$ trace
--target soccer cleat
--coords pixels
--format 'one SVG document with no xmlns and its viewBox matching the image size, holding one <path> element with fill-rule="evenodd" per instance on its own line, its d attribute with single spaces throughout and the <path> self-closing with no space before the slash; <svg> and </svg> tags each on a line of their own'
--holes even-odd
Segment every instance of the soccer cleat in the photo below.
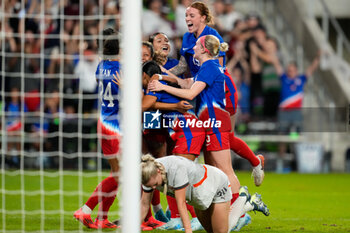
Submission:
<svg viewBox="0 0 350 233">
<path fill-rule="evenodd" d="M 161 227 L 167 223 L 160 221 L 156 220 L 152 215 L 151 218 L 150 216 L 146 222 L 144 222 L 146 226 L 153 227 L 151 228 L 156 229 L 160 227 Z"/>
<path fill-rule="evenodd" d="M 248 190 L 247 186 L 241 186 L 239 190 L 239 196 L 246 197 L 246 202 L 249 201 L 250 201 L 251 197 L 251 196 Z"/>
<path fill-rule="evenodd" d="M 167 209 L 165 215 L 166 213 L 166 216 L 169 220 L 170 222 L 171 217 L 171 213 L 170 209 Z"/>
<path fill-rule="evenodd" d="M 265 160 L 263 155 L 259 155 L 257 156 L 260 161 L 259 165 L 258 165 L 255 167 L 253 167 L 252 175 L 254 178 L 254 182 L 256 186 L 260 186 L 262 183 L 264 179 L 264 160 Z"/>
<path fill-rule="evenodd" d="M 183 226 L 181 218 L 171 218 L 169 222 L 168 222 L 164 225 L 158 228 L 158 229 L 167 230 L 177 230 L 183 228 Z"/>
<path fill-rule="evenodd" d="M 153 229 L 153 227 L 150 227 L 145 224 L 145 223 L 144 221 L 141 225 L 141 231 L 152 231 Z"/>
<path fill-rule="evenodd" d="M 244 217 L 239 218 L 239 219 L 236 226 L 231 230 L 233 231 L 238 231 L 245 226 L 251 223 L 251 218 L 249 214 L 247 212 L 244 216 Z"/>
<path fill-rule="evenodd" d="M 97 227 L 93 222 L 91 218 L 91 215 L 89 214 L 83 213 L 81 208 L 77 210 L 74 214 L 74 218 L 81 222 L 84 225 L 89 228 L 97 229 Z"/>
<path fill-rule="evenodd" d="M 113 223 L 108 220 L 109 219 L 100 220 L 96 218 L 94 223 L 98 229 L 115 229 L 120 227 Z"/>
<path fill-rule="evenodd" d="M 257 193 L 256 193 L 251 196 L 250 203 L 254 208 L 253 210 L 256 211 L 262 212 L 265 216 L 269 216 L 270 214 L 269 210 L 266 205 L 265 202 L 264 204 L 261 198 L 261 195 Z"/>
<path fill-rule="evenodd" d="M 197 231 L 202 230 L 204 229 L 200 222 L 199 221 L 197 217 L 193 218 L 192 217 L 191 224 L 192 231 Z"/>
<path fill-rule="evenodd" d="M 156 220 L 158 220 L 162 222 L 166 222 L 165 223 L 169 222 L 169 220 L 162 209 L 158 210 L 154 215 Z"/>
</svg>

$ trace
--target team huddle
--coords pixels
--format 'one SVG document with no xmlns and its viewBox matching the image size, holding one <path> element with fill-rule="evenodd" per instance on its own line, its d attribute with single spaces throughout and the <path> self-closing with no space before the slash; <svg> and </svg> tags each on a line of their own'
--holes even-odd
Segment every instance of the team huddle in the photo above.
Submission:
<svg viewBox="0 0 350 233">
<path fill-rule="evenodd" d="M 171 127 L 156 129 L 144 129 L 141 162 L 142 171 L 141 230 L 164 229 L 164 230 L 183 229 L 186 233 L 203 229 L 208 232 L 225 233 L 241 228 L 251 222 L 248 212 L 254 210 L 269 216 L 268 207 L 263 203 L 259 194 L 250 195 L 246 186 L 242 186 L 234 172 L 231 161 L 231 150 L 249 161 L 252 165 L 255 185 L 260 187 L 264 178 L 264 157 L 253 153 L 244 141 L 234 136 L 234 127 L 237 104 L 237 92 L 232 78 L 225 67 L 225 53 L 228 47 L 216 30 L 208 26 L 213 21 L 208 8 L 203 2 L 194 2 L 186 9 L 186 23 L 189 31 L 183 35 L 180 61 L 168 57 L 170 50 L 170 44 L 167 36 L 160 32 L 151 36 L 148 42 L 143 42 L 142 51 L 142 84 L 143 88 L 142 111 L 160 111 Z M 103 59 L 99 64 L 96 71 L 96 79 L 99 85 L 101 111 L 98 127 L 103 152 L 111 167 L 111 175 L 102 181 L 85 204 L 74 213 L 74 217 L 89 228 L 119 228 L 118 224 L 110 222 L 107 215 L 110 207 L 114 201 L 118 187 L 119 159 L 121 134 L 119 127 L 119 91 L 122 86 L 120 77 L 119 44 L 117 33 L 114 29 L 104 29 L 103 34 Z M 169 210 L 164 211 L 160 204 L 160 191 L 166 195 Z M 91 212 L 100 203 L 96 221 L 91 220 Z M 199 164 L 194 161 L 203 152 L 205 164 Z M 189 70 L 193 78 L 184 78 L 183 74 Z M 180 122 L 192 122 L 184 125 Z M 192 217 L 190 221 L 188 210 Z M 152 214 L 151 205 L 153 209 L 154 218 Z"/>
</svg>

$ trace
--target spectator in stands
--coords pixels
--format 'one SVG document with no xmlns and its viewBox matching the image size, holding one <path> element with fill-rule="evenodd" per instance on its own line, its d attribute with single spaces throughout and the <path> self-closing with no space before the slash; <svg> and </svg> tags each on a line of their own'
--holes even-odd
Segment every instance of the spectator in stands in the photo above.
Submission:
<svg viewBox="0 0 350 233">
<path fill-rule="evenodd" d="M 49 161 L 51 169 L 52 168 L 56 168 L 58 165 L 58 157 L 59 143 L 59 139 L 58 135 L 54 135 L 53 133 L 57 133 L 59 130 L 59 116 L 62 112 L 59 105 L 60 101 L 59 92 L 58 90 L 54 90 L 49 93 L 47 93 L 47 96 L 45 102 L 45 107 L 44 111 L 46 116 L 44 120 L 46 125 L 44 125 L 44 130 L 46 126 L 49 134 L 50 133 L 47 137 L 45 141 L 45 146 L 44 144 L 45 151 L 56 153 L 58 154 L 54 156 L 50 156 Z"/>
<path fill-rule="evenodd" d="M 243 18 L 242 14 L 236 11 L 235 12 L 233 1 L 231 0 L 215 0 L 214 4 L 215 14 L 216 14 L 215 21 L 216 27 L 219 32 L 219 34 L 223 35 L 224 39 L 225 40 L 229 40 L 229 34 L 234 28 L 235 22 L 238 20 Z"/>
<path fill-rule="evenodd" d="M 155 33 L 156 32 L 161 31 L 163 32 L 170 37 L 174 37 L 174 33 L 169 22 L 165 20 L 162 16 L 162 12 L 163 4 L 161 0 L 149 0 L 147 7 L 148 8 L 143 11 L 142 18 L 142 25 L 143 35 L 145 38 L 145 40 L 147 40 L 149 36 Z"/>
<path fill-rule="evenodd" d="M 5 107 L 5 111 L 6 115 L 5 114 L 6 124 L 6 130 L 8 138 L 7 150 L 10 154 L 10 157 L 7 162 L 11 166 L 19 167 L 19 157 L 21 149 L 20 132 L 22 128 L 21 113 L 22 111 L 26 112 L 27 110 L 25 104 L 22 110 L 22 105 L 20 97 L 19 89 L 15 87 L 11 88 L 10 98 L 8 102 Z"/>
<path fill-rule="evenodd" d="M 232 75 L 234 79 L 238 93 L 238 101 L 239 109 L 240 113 L 237 120 L 239 122 L 245 122 L 249 121 L 250 117 L 250 74 L 249 65 L 246 60 L 246 56 L 244 48 L 244 44 L 242 41 L 238 41 L 235 45 L 235 51 L 234 55 L 228 62 L 226 66 L 228 70 Z"/>
<path fill-rule="evenodd" d="M 275 58 L 281 61 L 282 57 L 279 51 L 279 46 L 277 41 L 275 38 L 269 37 L 265 34 L 260 32 L 257 37 L 257 43 L 251 43 L 251 54 L 255 55 L 251 56 L 258 59 L 252 59 L 252 64 L 254 63 L 256 68 L 261 70 L 262 88 L 262 92 L 264 101 L 263 108 L 264 117 L 271 117 L 273 118 L 277 116 L 280 92 L 280 87 L 278 75 L 274 67 L 273 62 Z"/>
<path fill-rule="evenodd" d="M 274 65 L 277 73 L 280 78 L 281 84 L 281 93 L 280 100 L 278 117 L 279 129 L 282 133 L 288 133 L 292 130 L 301 131 L 302 129 L 303 118 L 302 113 L 302 104 L 304 91 L 304 87 L 308 79 L 318 67 L 320 59 L 320 52 L 313 60 L 310 66 L 306 70 L 304 74 L 298 74 L 298 68 L 295 62 L 290 62 L 287 67 L 286 72 L 282 67 L 277 56 L 273 61 Z M 279 146 L 279 159 L 277 165 L 277 171 L 282 173 L 283 169 L 283 161 L 282 159 L 286 151 L 286 146 L 283 142 Z"/>
<path fill-rule="evenodd" d="M 95 77 L 95 73 L 98 62 L 97 56 L 93 50 L 88 49 L 84 51 L 84 54 L 79 61 L 74 71 L 75 75 L 79 78 L 79 88 L 83 95 L 83 101 L 82 105 L 83 109 L 83 113 L 88 113 L 97 108 L 96 101 L 96 96 L 93 95 L 97 94 L 97 85 Z"/>
<path fill-rule="evenodd" d="M 180 4 L 178 4 L 179 0 L 173 0 L 172 3 L 173 7 L 175 10 L 175 18 L 176 34 L 177 36 L 182 37 L 188 30 L 186 22 L 183 19 L 184 16 L 186 12 L 187 7 L 188 7 L 192 4 L 193 0 L 180 0 Z"/>
<path fill-rule="evenodd" d="M 262 78 L 263 68 L 263 62 L 256 51 L 258 50 L 258 48 L 264 51 L 265 44 L 267 39 L 267 35 L 265 27 L 260 25 L 253 29 L 253 35 L 252 40 L 248 41 L 249 51 L 249 60 L 251 72 L 251 109 L 253 115 L 259 118 L 263 116 L 263 106 L 264 102 L 263 95 L 263 82 Z"/>
</svg>

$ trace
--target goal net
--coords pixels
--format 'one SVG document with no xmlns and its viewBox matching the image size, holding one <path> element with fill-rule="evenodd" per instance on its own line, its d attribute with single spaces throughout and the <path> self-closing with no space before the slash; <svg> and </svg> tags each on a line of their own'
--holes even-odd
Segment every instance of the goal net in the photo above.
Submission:
<svg viewBox="0 0 350 233">
<path fill-rule="evenodd" d="M 128 77 L 128 82 L 124 81 L 121 99 L 122 130 L 127 129 L 123 135 L 120 191 L 108 215 L 111 221 L 121 218 L 124 232 L 140 232 L 139 226 L 135 227 L 135 220 L 138 216 L 140 189 L 139 183 L 140 131 L 138 122 L 140 121 L 140 97 L 135 90 L 141 88 L 140 76 L 141 36 L 140 20 L 141 10 L 141 1 L 134 0 L 128 1 L 101 0 L 57 0 L 47 1 L 5 0 L 0 2 L 1 32 L 0 41 L 1 139 L 0 232 L 71 232 L 82 231 L 85 227 L 73 218 L 73 213 L 83 205 L 99 183 L 110 174 L 110 166 L 102 154 L 97 129 L 100 108 L 98 98 L 98 88 L 95 76 L 96 69 L 100 59 L 102 43 L 102 29 L 110 27 L 122 32 L 121 45 L 124 54 L 121 61 L 123 77 Z M 96 215 L 98 207 L 92 212 L 92 220 Z M 122 103 L 127 99 L 127 104 Z"/>
</svg>

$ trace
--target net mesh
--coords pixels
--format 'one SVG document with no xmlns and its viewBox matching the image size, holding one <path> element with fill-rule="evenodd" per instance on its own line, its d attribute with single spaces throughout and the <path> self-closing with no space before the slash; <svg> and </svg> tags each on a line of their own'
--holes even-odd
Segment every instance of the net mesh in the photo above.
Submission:
<svg viewBox="0 0 350 233">
<path fill-rule="evenodd" d="M 85 227 L 72 219 L 74 211 L 81 207 L 101 180 L 109 175 L 109 166 L 107 161 L 103 159 L 97 133 L 97 123 L 99 107 L 95 72 L 99 59 L 98 47 L 101 47 L 102 29 L 108 27 L 119 28 L 119 7 L 116 1 L 86 1 L 82 0 L 62 1 L 52 1 L 26 0 L 10 1 L 1 1 L 1 35 L 0 39 L 1 55 L 0 61 L 1 75 L 1 183 L 0 231 L 4 232 L 53 231 L 65 232 L 81 230 Z M 111 220 L 118 217 L 117 205 L 113 205 L 109 215 Z"/>
</svg>

